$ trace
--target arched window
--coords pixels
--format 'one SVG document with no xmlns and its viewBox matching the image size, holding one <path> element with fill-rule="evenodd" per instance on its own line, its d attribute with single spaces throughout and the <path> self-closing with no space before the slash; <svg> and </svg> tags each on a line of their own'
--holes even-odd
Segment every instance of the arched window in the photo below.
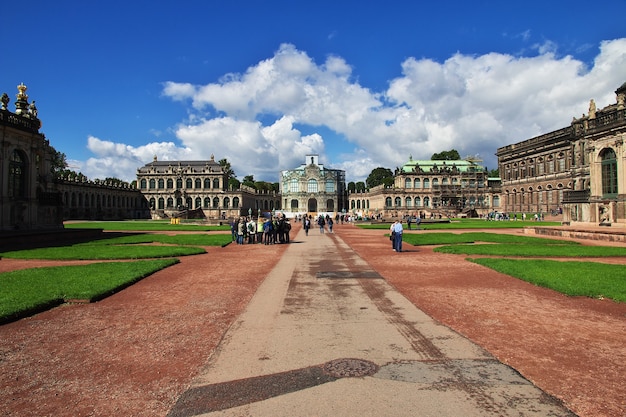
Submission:
<svg viewBox="0 0 626 417">
<path fill-rule="evenodd" d="M 290 204 L 291 206 L 291 210 L 294 211 L 298 209 L 298 206 L 299 204 L 297 199 L 292 199 Z"/>
<path fill-rule="evenodd" d="M 170 177 L 170 179 L 167 179 L 167 189 L 172 189 L 173 187 L 173 181 Z"/>
<path fill-rule="evenodd" d="M 412 205 L 412 198 L 410 197 L 406 197 L 405 202 L 405 206 L 407 207 L 411 207 Z"/>
<path fill-rule="evenodd" d="M 392 207 L 392 198 L 390 197 L 386 197 L 385 202 L 385 207 L 390 208 Z"/>
<path fill-rule="evenodd" d="M 612 149 L 608 148 L 603 150 L 602 150 L 600 155 L 601 161 L 602 194 L 603 198 L 613 198 L 617 197 L 618 188 L 617 173 L 617 162 L 615 153 Z"/>
<path fill-rule="evenodd" d="M 178 189 L 182 189 L 183 185 L 183 180 L 181 178 L 177 178 L 176 181 L 176 188 Z"/>
<path fill-rule="evenodd" d="M 200 197 L 196 197 L 195 200 L 195 204 L 194 208 L 201 208 L 202 201 Z"/>
<path fill-rule="evenodd" d="M 213 208 L 219 208 L 219 199 L 218 197 L 214 197 L 213 200 Z"/>
<path fill-rule="evenodd" d="M 394 203 L 395 201 L 395 207 L 401 207 L 401 203 L 402 201 L 400 197 L 396 197 Z"/>
<path fill-rule="evenodd" d="M 405 188 L 412 188 L 412 182 L 411 178 L 406 178 L 405 181 Z"/>
<path fill-rule="evenodd" d="M 434 178 L 432 182 L 433 187 L 437 187 L 439 184 L 439 180 L 438 178 Z"/>
<path fill-rule="evenodd" d="M 163 179 L 159 179 L 158 182 L 158 188 L 160 189 L 164 189 L 164 181 Z"/>
<path fill-rule="evenodd" d="M 204 203 L 203 207 L 208 209 L 209 207 L 210 209 L 210 205 L 211 201 L 209 197 L 205 197 L 204 202 Z"/>
<path fill-rule="evenodd" d="M 186 179 L 185 184 L 186 188 L 191 189 L 193 186 L 193 182 L 191 178 L 187 178 L 189 179 Z"/>
<path fill-rule="evenodd" d="M 196 178 L 195 181 L 195 187 L 196 189 L 200 189 L 201 187 L 202 182 L 200 178 Z"/>
<path fill-rule="evenodd" d="M 158 209 L 163 210 L 164 208 L 165 202 L 164 198 L 159 198 L 158 201 Z"/>
<path fill-rule="evenodd" d="M 326 180 L 326 192 L 335 192 L 335 183 L 333 180 L 329 179 L 330 180 Z M 329 211 L 331 211 L 330 209 Z"/>
<path fill-rule="evenodd" d="M 206 189 L 210 188 L 211 184 L 211 180 L 209 178 L 205 178 L 204 181 L 204 188 Z"/>
<path fill-rule="evenodd" d="M 151 198 L 149 201 L 150 209 L 154 210 L 155 209 L 156 201 L 154 198 Z"/>
<path fill-rule="evenodd" d="M 230 199 L 227 197 L 226 196 L 223 200 L 223 207 L 225 208 L 229 208 L 230 206 Z"/>
<path fill-rule="evenodd" d="M 149 188 L 151 189 L 155 189 L 156 187 L 156 183 L 155 179 L 150 179 L 149 182 Z"/>
<path fill-rule="evenodd" d="M 429 207 L 430 205 L 430 201 L 429 197 L 424 197 L 424 205 L 425 207 Z"/>
<path fill-rule="evenodd" d="M 361 200 L 357 200 L 356 203 L 356 209 L 361 209 Z"/>
<path fill-rule="evenodd" d="M 239 199 L 238 197 L 234 197 L 233 200 L 233 208 L 239 208 Z"/>
<path fill-rule="evenodd" d="M 26 197 L 26 174 L 27 170 L 26 161 L 26 157 L 19 150 L 14 150 L 11 156 L 9 167 L 9 196 L 13 198 L 19 198 Z"/>
<path fill-rule="evenodd" d="M 317 193 L 318 191 L 318 184 L 317 180 L 313 179 L 309 179 L 307 183 L 307 192 L 312 193 Z"/>
<path fill-rule="evenodd" d="M 145 179 L 141 179 L 140 182 L 140 189 L 146 189 L 147 187 L 147 180 Z"/>
<path fill-rule="evenodd" d="M 430 188 L 430 180 L 427 178 L 426 177 L 423 181 L 423 188 Z"/>
<path fill-rule="evenodd" d="M 172 208 L 174 204 L 173 197 L 172 199 L 171 197 L 167 199 L 167 208 Z"/>
<path fill-rule="evenodd" d="M 213 188 L 215 189 L 219 189 L 220 187 L 219 183 L 219 179 L 218 178 L 214 178 L 213 181 Z"/>
<path fill-rule="evenodd" d="M 351 200 L 351 209 L 355 209 L 356 207 L 356 202 L 355 200 Z"/>
<path fill-rule="evenodd" d="M 421 188 L 421 185 L 419 177 L 418 179 L 417 177 L 414 181 L 414 188 Z"/>
<path fill-rule="evenodd" d="M 421 205 L 421 201 L 420 197 L 415 197 L 414 201 L 415 205 L 415 207 L 420 207 Z"/>
</svg>

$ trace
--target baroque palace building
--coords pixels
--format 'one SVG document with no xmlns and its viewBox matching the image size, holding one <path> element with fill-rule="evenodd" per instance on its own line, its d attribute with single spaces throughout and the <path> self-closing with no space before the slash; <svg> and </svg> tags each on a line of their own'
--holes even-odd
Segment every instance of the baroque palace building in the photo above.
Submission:
<svg viewBox="0 0 626 417">
<path fill-rule="evenodd" d="M 347 211 L 346 194 L 345 171 L 336 169 L 330 169 L 319 163 L 319 155 L 306 155 L 304 163 L 295 169 L 281 171 L 279 184 L 283 206 L 283 210 L 289 216 L 306 213 L 315 214 L 321 213 L 333 216 Z"/>
<path fill-rule="evenodd" d="M 223 220 L 245 214 L 259 215 L 261 213 L 280 209 L 280 199 L 276 191 L 258 191 L 253 188 L 243 185 L 238 189 L 229 188 L 227 173 L 211 154 L 211 159 L 207 161 L 158 161 L 156 155 L 152 162 L 145 165 L 137 170 L 137 181 L 139 189 L 147 201 L 152 214 L 152 218 L 161 218 L 177 216 L 184 212 L 193 217 L 203 217 Z"/>
<path fill-rule="evenodd" d="M 626 224 L 626 148 L 624 144 L 626 137 L 626 82 L 616 90 L 616 103 L 597 110 L 594 100 L 590 101 L 588 113 L 579 118 L 574 117 L 570 125 L 558 130 L 498 149 L 497 154 L 500 174 L 502 181 L 503 203 L 505 210 L 513 212 L 563 212 L 563 221 L 567 223 L 595 223 L 606 225 L 613 223 Z"/>
<path fill-rule="evenodd" d="M 8 107 L 11 98 L 5 93 L 1 96 L 0 119 L 1 156 L 0 161 L 0 230 L 55 228 L 62 228 L 61 196 L 54 184 L 51 169 L 55 152 L 43 133 L 38 132 L 41 126 L 34 100 L 29 104 L 26 85 L 20 83 L 16 97 L 15 111 L 11 112 Z"/>
<path fill-rule="evenodd" d="M 394 184 L 390 187 L 380 185 L 364 192 L 354 192 L 349 195 L 350 211 L 357 216 L 366 217 L 374 217 L 419 216 L 423 218 L 443 216 L 452 217 L 462 213 L 472 216 L 483 215 L 492 209 L 498 209 L 500 205 L 500 197 L 499 178 L 488 178 L 486 170 L 478 159 L 472 158 L 461 160 L 414 160 L 410 156 L 408 161 L 394 172 Z"/>
</svg>

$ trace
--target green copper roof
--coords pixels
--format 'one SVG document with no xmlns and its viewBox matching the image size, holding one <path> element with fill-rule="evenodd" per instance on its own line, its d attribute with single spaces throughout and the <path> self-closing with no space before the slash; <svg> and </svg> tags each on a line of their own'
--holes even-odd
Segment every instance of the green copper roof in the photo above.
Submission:
<svg viewBox="0 0 626 417">
<path fill-rule="evenodd" d="M 463 160 L 413 160 L 411 157 L 401 168 L 401 172 L 408 173 L 418 172 L 417 167 L 421 168 L 422 172 L 433 172 L 433 168 L 436 167 L 440 170 L 444 168 L 452 169 L 454 166 L 461 172 L 477 171 L 484 170 L 483 166 L 471 161 Z"/>
</svg>

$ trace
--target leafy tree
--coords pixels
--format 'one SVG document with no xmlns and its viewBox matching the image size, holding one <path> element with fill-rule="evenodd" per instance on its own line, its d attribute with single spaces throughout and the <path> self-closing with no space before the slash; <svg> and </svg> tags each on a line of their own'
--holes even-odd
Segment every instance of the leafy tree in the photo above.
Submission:
<svg viewBox="0 0 626 417">
<path fill-rule="evenodd" d="M 497 169 L 491 169 L 493 170 L 488 170 L 488 177 L 499 177 L 499 170 Z"/>
<path fill-rule="evenodd" d="M 113 185 L 120 185 L 127 184 L 129 183 L 125 181 L 114 177 L 106 177 L 104 181 L 105 183 L 109 183 Z"/>
<path fill-rule="evenodd" d="M 220 159 L 218 162 L 226 174 L 230 185 L 230 180 L 236 178 L 236 175 L 234 171 L 231 166 L 230 161 L 229 163 L 225 157 L 224 159 Z"/>
<path fill-rule="evenodd" d="M 63 153 L 58 151 L 50 145 L 52 151 L 51 166 L 51 172 L 55 178 L 59 178 L 63 176 L 63 175 L 67 169 L 68 165 L 66 159 L 66 155 Z"/>
<path fill-rule="evenodd" d="M 390 169 L 381 167 L 376 167 L 378 168 L 373 169 L 367 178 L 366 183 L 368 188 L 372 188 L 381 184 L 385 184 L 387 186 L 393 184 L 393 174 Z"/>
<path fill-rule="evenodd" d="M 258 189 L 254 180 L 253 175 L 247 175 L 246 177 L 245 175 L 242 181 L 242 184 L 253 188 Z"/>
<path fill-rule="evenodd" d="M 348 192 L 355 192 L 356 188 L 356 186 L 354 182 L 349 182 L 347 185 Z"/>
<path fill-rule="evenodd" d="M 357 192 L 365 192 L 366 188 L 365 183 L 361 181 L 357 182 L 356 181 L 355 187 Z"/>
<path fill-rule="evenodd" d="M 453 149 L 449 151 L 443 151 L 439 153 L 436 153 L 432 155 L 431 160 L 460 160 L 461 158 L 457 150 Z"/>
<path fill-rule="evenodd" d="M 228 188 L 231 189 L 235 189 L 235 190 L 239 189 L 241 184 L 239 180 L 233 177 L 228 179 Z"/>
</svg>

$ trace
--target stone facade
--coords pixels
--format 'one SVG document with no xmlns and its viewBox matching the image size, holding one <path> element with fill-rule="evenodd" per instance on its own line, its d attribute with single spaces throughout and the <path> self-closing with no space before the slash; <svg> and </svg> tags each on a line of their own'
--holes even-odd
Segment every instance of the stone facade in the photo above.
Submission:
<svg viewBox="0 0 626 417">
<path fill-rule="evenodd" d="M 203 217 L 222 220 L 248 214 L 271 211 L 280 208 L 280 200 L 276 192 L 264 192 L 242 185 L 237 189 L 229 189 L 228 184 L 228 176 L 220 164 L 215 161 L 212 154 L 210 161 L 158 161 L 156 157 L 149 163 L 137 170 L 137 181 L 139 189 L 147 201 L 153 218 L 178 217 L 190 215 L 194 217 Z"/>
<path fill-rule="evenodd" d="M 150 214 L 148 203 L 140 191 L 125 183 L 115 184 L 98 180 L 94 181 L 81 181 L 61 179 L 56 181 L 56 188 L 61 192 L 63 220 L 81 219 L 86 220 L 113 220 L 136 219 L 150 219 Z"/>
<path fill-rule="evenodd" d="M 350 211 L 357 216 L 368 217 L 392 217 L 409 215 L 413 216 L 428 217 L 442 215 L 452 217 L 462 213 L 473 216 L 485 214 L 491 209 L 498 209 L 500 202 L 499 179 L 489 179 L 485 168 L 475 159 L 443 161 L 431 160 L 413 160 L 411 156 L 408 161 L 394 173 L 394 182 L 393 187 L 377 186 L 365 192 L 350 193 Z"/>
<path fill-rule="evenodd" d="M 346 197 L 345 170 L 330 169 L 319 163 L 319 155 L 306 155 L 305 163 L 294 169 L 282 171 L 280 175 L 280 190 L 282 199 L 283 211 L 291 215 L 308 213 L 313 215 L 322 214 L 327 214 L 334 216 L 347 210 Z"/>
<path fill-rule="evenodd" d="M 626 138 L 626 112 L 625 108 L 626 82 L 616 90 L 616 103 L 599 110 L 591 99 L 588 114 L 578 118 L 574 118 L 569 126 L 549 133 L 498 149 L 497 153 L 502 184 L 505 210 L 513 212 L 563 212 L 563 221 L 569 223 L 594 223 L 606 225 L 613 223 L 626 224 L 626 150 L 623 143 Z"/>
<path fill-rule="evenodd" d="M 2 95 L 0 113 L 0 139 L 1 143 L 0 174 L 0 230 L 22 230 L 62 228 L 61 203 L 60 195 L 54 184 L 51 169 L 54 151 L 43 134 L 39 132 L 41 123 L 38 117 L 35 102 L 29 103 L 25 85 L 19 84 L 14 113 L 7 108 L 11 98 L 5 93 Z"/>
</svg>

